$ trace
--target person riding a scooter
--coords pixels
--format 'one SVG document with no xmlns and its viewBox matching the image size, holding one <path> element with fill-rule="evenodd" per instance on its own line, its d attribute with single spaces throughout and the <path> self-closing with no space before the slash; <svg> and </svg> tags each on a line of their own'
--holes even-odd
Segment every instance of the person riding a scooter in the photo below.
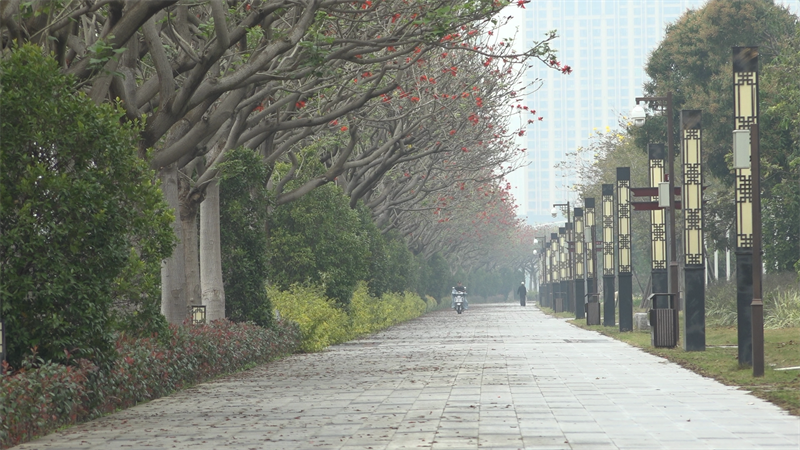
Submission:
<svg viewBox="0 0 800 450">
<path fill-rule="evenodd" d="M 452 291 L 451 308 L 455 310 L 455 299 L 458 294 L 462 295 L 463 301 L 463 309 L 465 310 L 468 308 L 467 293 L 466 287 L 462 285 L 462 283 L 458 281 L 457 286 L 453 287 Z"/>
</svg>

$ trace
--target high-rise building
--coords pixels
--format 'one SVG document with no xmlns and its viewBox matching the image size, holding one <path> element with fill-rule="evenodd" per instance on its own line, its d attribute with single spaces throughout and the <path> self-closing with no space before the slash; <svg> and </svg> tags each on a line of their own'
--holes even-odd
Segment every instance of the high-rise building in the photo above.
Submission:
<svg viewBox="0 0 800 450">
<path fill-rule="evenodd" d="M 559 36 L 553 43 L 562 62 L 572 67 L 572 75 L 564 75 L 541 64 L 532 66 L 526 74 L 528 81 L 539 79 L 544 81 L 543 88 L 530 94 L 526 100 L 529 107 L 537 110 L 543 121 L 537 121 L 528 128 L 526 147 L 529 165 L 525 175 L 525 192 L 528 223 L 552 223 L 551 209 L 554 203 L 574 202 L 577 195 L 568 188 L 577 181 L 574 173 L 555 167 L 579 147 L 587 147 L 590 137 L 596 130 L 617 129 L 620 116 L 628 114 L 646 79 L 644 66 L 650 53 L 663 39 L 667 24 L 675 21 L 689 8 L 700 8 L 707 0 L 535 0 L 525 4 L 525 12 L 516 16 L 521 21 L 520 33 L 526 45 L 541 40 L 548 31 L 556 29 Z"/>
</svg>

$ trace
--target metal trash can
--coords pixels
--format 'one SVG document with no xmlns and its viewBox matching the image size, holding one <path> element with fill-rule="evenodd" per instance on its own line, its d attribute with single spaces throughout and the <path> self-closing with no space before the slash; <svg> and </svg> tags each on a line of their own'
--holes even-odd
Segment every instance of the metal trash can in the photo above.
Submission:
<svg viewBox="0 0 800 450">
<path fill-rule="evenodd" d="M 592 294 L 587 294 L 586 297 L 589 297 L 588 301 L 585 305 L 586 311 L 586 317 L 587 325 L 601 325 L 600 310 L 599 294 L 594 293 Z"/>
<path fill-rule="evenodd" d="M 672 348 L 676 347 L 679 339 L 679 326 L 678 310 L 673 307 L 668 308 L 654 308 L 649 310 L 649 319 L 651 327 L 651 346 L 658 348 Z M 674 305 L 674 294 L 656 293 L 650 295 L 651 304 L 654 304 L 655 296 L 662 295 L 669 296 L 669 302 L 670 306 Z"/>
</svg>

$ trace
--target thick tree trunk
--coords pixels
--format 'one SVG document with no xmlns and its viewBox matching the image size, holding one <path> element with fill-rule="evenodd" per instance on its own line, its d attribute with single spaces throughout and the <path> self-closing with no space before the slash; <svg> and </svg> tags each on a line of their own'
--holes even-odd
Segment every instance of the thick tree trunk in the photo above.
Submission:
<svg viewBox="0 0 800 450">
<path fill-rule="evenodd" d="M 202 305 L 201 286 L 200 260 L 198 240 L 198 234 L 197 211 L 198 210 L 197 199 L 187 197 L 190 187 L 187 182 L 180 182 L 181 200 L 180 216 L 181 224 L 181 238 L 184 243 L 183 248 L 185 273 L 187 312 L 191 306 Z"/>
<path fill-rule="evenodd" d="M 160 175 L 163 193 L 168 204 L 176 213 L 176 218 L 173 224 L 173 230 L 179 239 L 171 256 L 162 262 L 161 275 L 162 296 L 161 311 L 169 323 L 180 324 L 187 317 L 188 307 L 186 292 L 186 277 L 184 259 L 184 242 L 182 238 L 182 224 L 179 216 L 180 206 L 178 187 L 178 174 L 174 164 L 161 170 Z"/>
<path fill-rule="evenodd" d="M 215 179 L 207 186 L 205 199 L 200 206 L 200 256 L 202 295 L 202 301 L 206 308 L 206 316 L 208 321 L 216 320 L 225 318 L 225 296 L 223 284 L 221 262 L 220 230 L 219 185 Z"/>
</svg>

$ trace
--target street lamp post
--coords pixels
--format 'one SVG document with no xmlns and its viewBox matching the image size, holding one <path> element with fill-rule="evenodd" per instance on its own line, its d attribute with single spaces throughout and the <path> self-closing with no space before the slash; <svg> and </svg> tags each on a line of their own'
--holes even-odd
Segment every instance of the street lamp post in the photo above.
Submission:
<svg viewBox="0 0 800 450">
<path fill-rule="evenodd" d="M 737 266 L 737 297 L 739 360 L 740 365 L 752 365 L 754 377 L 764 376 L 764 356 L 761 239 L 760 168 L 758 80 L 758 47 L 733 47 L 734 141 L 734 155 L 736 175 L 735 197 L 737 213 L 737 240 L 736 244 Z M 744 149 L 746 157 L 737 159 L 738 147 Z M 736 145 L 737 134 L 743 137 L 746 145 Z"/>
<path fill-rule="evenodd" d="M 584 205 L 585 225 L 589 230 L 589 238 L 586 249 L 586 283 L 587 297 L 586 310 L 587 325 L 600 325 L 600 307 L 597 278 L 596 249 L 596 223 L 595 198 L 584 198 Z"/>
<path fill-rule="evenodd" d="M 632 291 L 631 230 L 631 202 L 630 179 L 630 167 L 617 167 L 617 221 L 618 273 L 619 331 L 624 332 L 633 330 Z"/>
<path fill-rule="evenodd" d="M 585 264 L 584 246 L 585 236 L 584 209 L 575 207 L 574 210 L 574 269 L 573 285 L 575 306 L 575 319 L 583 319 L 585 316 L 585 286 L 584 282 Z"/>
<path fill-rule="evenodd" d="M 556 304 L 555 312 L 564 312 L 567 308 L 567 304 L 569 303 L 568 268 L 567 234 L 567 227 L 559 227 L 558 234 L 559 268 L 559 278 L 560 286 L 559 291 L 561 295 Z"/>
<path fill-rule="evenodd" d="M 705 264 L 703 238 L 703 219 L 702 196 L 703 185 L 701 147 L 701 122 L 702 112 L 698 110 L 682 110 L 680 114 L 681 122 L 681 149 L 683 164 L 682 208 L 684 224 L 684 237 L 683 242 L 685 259 L 684 270 L 684 322 L 685 328 L 684 349 L 688 351 L 704 351 L 706 346 L 705 339 Z"/>
<path fill-rule="evenodd" d="M 645 116 L 644 110 L 638 103 L 646 101 L 651 109 L 664 111 L 667 117 L 667 161 L 668 171 L 666 175 L 669 186 L 669 206 L 667 210 L 669 217 L 669 269 L 668 274 L 670 294 L 674 295 L 674 308 L 680 309 L 677 255 L 676 234 L 676 215 L 675 192 L 674 150 L 673 137 L 674 130 L 673 125 L 672 92 L 668 92 L 666 96 L 640 97 L 635 98 L 636 105 L 630 113 L 636 127 L 644 126 Z"/>
<path fill-rule="evenodd" d="M 549 303 L 549 307 L 555 311 L 557 301 L 561 296 L 560 288 L 559 265 L 558 236 L 558 233 L 551 233 L 550 248 L 550 261 L 551 285 Z"/>
<path fill-rule="evenodd" d="M 666 245 L 667 237 L 664 210 L 660 208 L 655 208 L 650 211 L 651 217 L 651 293 L 665 293 L 669 291 L 667 263 L 667 254 Z M 650 187 L 655 188 L 664 180 L 664 171 L 665 159 L 663 142 L 656 144 L 648 144 L 650 175 Z M 651 308 L 656 309 L 669 309 L 669 296 L 654 296 Z M 650 200 L 657 201 L 659 197 L 653 196 Z"/>
<path fill-rule="evenodd" d="M 565 223 L 565 238 L 564 247 L 566 260 L 565 260 L 567 300 L 564 307 L 564 311 L 569 312 L 574 312 L 576 302 L 575 299 L 575 261 L 573 253 L 574 251 L 574 223 L 570 222 Z"/>
<path fill-rule="evenodd" d="M 562 292 L 562 297 L 566 299 L 562 306 L 564 311 L 574 312 L 574 307 L 576 303 L 575 299 L 573 254 L 571 247 L 574 243 L 574 235 L 570 204 L 569 200 L 565 203 L 553 204 L 553 208 L 551 212 L 552 217 L 557 217 L 559 207 L 562 213 L 566 212 L 567 221 L 564 228 L 565 232 L 566 256 L 565 264 L 562 281 L 566 282 L 566 292 Z"/>
<path fill-rule="evenodd" d="M 546 247 L 546 236 L 542 236 L 535 241 L 541 243 L 542 247 L 539 251 L 540 279 L 538 294 L 539 306 L 544 306 L 543 301 L 547 294 L 548 288 L 547 258 L 549 257 Z"/>
<path fill-rule="evenodd" d="M 615 268 L 614 229 L 614 184 L 602 184 L 602 222 L 603 248 L 602 252 L 603 256 L 603 289 L 604 293 L 603 310 L 603 326 L 615 326 Z"/>
</svg>

